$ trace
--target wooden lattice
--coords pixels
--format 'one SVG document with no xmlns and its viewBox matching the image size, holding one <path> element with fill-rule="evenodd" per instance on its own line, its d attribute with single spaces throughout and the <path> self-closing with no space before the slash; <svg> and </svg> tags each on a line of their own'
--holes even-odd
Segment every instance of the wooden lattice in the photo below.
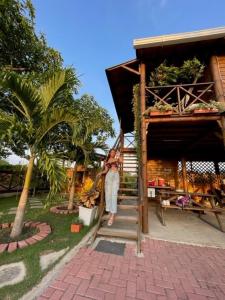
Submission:
<svg viewBox="0 0 225 300">
<path fill-rule="evenodd" d="M 186 161 L 187 176 L 188 182 L 195 186 L 199 186 L 210 185 L 216 182 L 217 182 L 217 178 L 214 163 L 211 161 L 188 161 L 187 163 Z M 179 162 L 178 167 L 179 175 L 182 176 L 182 171 L 181 162 Z"/>
</svg>

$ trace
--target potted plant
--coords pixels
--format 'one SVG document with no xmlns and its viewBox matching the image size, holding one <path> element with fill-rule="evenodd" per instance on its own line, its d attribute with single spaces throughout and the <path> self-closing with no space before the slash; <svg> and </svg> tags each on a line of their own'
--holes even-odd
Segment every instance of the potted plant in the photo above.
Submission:
<svg viewBox="0 0 225 300">
<path fill-rule="evenodd" d="M 79 233 L 81 230 L 83 226 L 83 222 L 79 217 L 75 217 L 77 218 L 74 218 L 71 224 L 71 232 L 74 233 Z"/>
<path fill-rule="evenodd" d="M 100 192 L 95 190 L 91 193 L 88 193 L 88 192 L 82 195 L 81 195 L 80 199 L 79 212 L 79 218 L 83 221 L 84 225 L 85 225 L 89 226 L 97 216 L 97 210 L 96 201 L 99 196 Z"/>
<path fill-rule="evenodd" d="M 163 104 L 165 103 L 156 102 L 154 106 L 150 107 L 149 108 L 147 111 L 149 114 L 150 112 L 150 116 L 159 116 L 163 115 L 164 116 L 168 116 L 172 115 L 173 111 L 173 109 L 172 105 L 168 104 Z"/>
<path fill-rule="evenodd" d="M 207 103 L 195 103 L 189 106 L 188 111 L 194 113 L 194 114 L 211 113 L 217 113 L 219 110 L 219 108 L 216 102 L 215 101 L 211 101 Z"/>
</svg>

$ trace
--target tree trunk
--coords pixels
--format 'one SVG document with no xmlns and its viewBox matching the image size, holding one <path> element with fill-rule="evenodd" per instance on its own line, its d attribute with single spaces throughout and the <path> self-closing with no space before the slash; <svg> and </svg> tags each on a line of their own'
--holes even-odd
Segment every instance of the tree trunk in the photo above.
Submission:
<svg viewBox="0 0 225 300">
<path fill-rule="evenodd" d="M 13 226 L 10 236 L 11 238 L 15 238 L 19 236 L 21 234 L 23 226 L 24 215 L 25 211 L 26 205 L 28 198 L 29 189 L 31 181 L 32 174 L 34 162 L 34 156 L 31 156 L 29 160 L 29 161 L 26 173 L 25 180 L 22 192 L 20 198 Z"/>
<path fill-rule="evenodd" d="M 73 209 L 73 205 L 75 192 L 76 176 L 77 170 L 77 164 L 75 164 L 73 172 L 72 180 L 71 185 L 70 193 L 69 195 L 68 210 L 72 210 Z"/>
</svg>

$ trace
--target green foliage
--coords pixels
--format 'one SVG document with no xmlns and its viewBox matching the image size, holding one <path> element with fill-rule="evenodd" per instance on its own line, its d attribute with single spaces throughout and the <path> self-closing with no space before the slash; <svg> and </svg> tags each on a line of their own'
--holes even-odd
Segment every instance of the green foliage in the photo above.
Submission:
<svg viewBox="0 0 225 300">
<path fill-rule="evenodd" d="M 65 188 L 67 180 L 66 172 L 64 168 L 60 164 L 58 159 L 54 157 L 55 156 L 46 152 L 42 152 L 38 157 L 38 166 L 39 170 L 46 174 L 50 185 L 50 191 L 47 198 L 45 200 L 45 207 L 47 207 L 51 205 L 51 201 L 54 201 L 54 197 L 61 192 L 62 189 Z"/>
<path fill-rule="evenodd" d="M 83 224 L 83 220 L 78 217 L 80 216 L 77 216 L 73 218 L 71 224 L 79 224 L 77 225 L 82 224 Z"/>
<path fill-rule="evenodd" d="M 207 103 L 202 102 L 196 103 L 195 103 L 189 106 L 187 110 L 191 112 L 195 110 L 201 109 L 206 110 L 216 110 L 220 112 L 224 112 L 225 111 L 225 107 L 224 103 L 223 103 L 216 101 L 210 101 Z"/>
<path fill-rule="evenodd" d="M 15 84 L 16 77 L 13 79 L 13 71 L 21 73 L 21 80 L 23 77 L 24 82 L 28 81 L 33 83 L 33 87 L 39 87 L 52 77 L 54 73 L 63 69 L 63 59 L 58 51 L 48 46 L 45 38 L 43 34 L 36 34 L 35 29 L 35 10 L 30 0 L 0 0 L 0 76 L 3 77 L 3 75 L 11 77 L 11 85 Z M 7 88 L 2 85 L 0 89 L 0 109 L 7 111 L 12 114 L 17 114 L 18 118 L 24 113 L 29 114 L 32 110 L 32 103 L 30 102 L 31 107 L 26 107 L 28 111 L 24 112 L 25 106 L 21 103 L 17 106 L 16 103 L 21 101 L 19 95 L 12 95 L 10 90 L 13 86 Z M 73 99 L 73 93 L 77 93 L 77 89 L 80 84 L 80 82 L 74 68 L 70 67 L 65 70 L 65 78 L 64 83 L 67 86 L 62 88 L 62 95 L 58 90 L 58 95 L 61 101 L 56 102 L 58 106 L 69 106 Z M 6 157 L 9 153 L 8 148 L 9 148 L 17 154 L 23 156 L 24 151 L 26 150 L 23 146 L 24 142 L 16 141 L 14 137 L 14 143 L 9 147 L 4 139 L 5 144 L 1 143 L 0 150 L 0 157 Z M 33 90 L 27 90 L 27 97 L 22 100 L 35 99 L 34 95 L 31 95 Z M 18 127 L 18 131 L 22 134 L 24 130 Z M 25 87 L 23 87 L 23 95 L 25 95 Z M 19 111 L 21 104 L 23 109 Z M 0 130 L 4 130 L 3 124 Z M 47 90 L 44 95 L 47 97 Z"/>
<path fill-rule="evenodd" d="M 26 221 L 30 220 L 38 222 L 46 222 L 52 227 L 52 233 L 41 241 L 33 245 L 13 252 L 9 254 L 7 253 L 1 253 L 0 258 L 0 265 L 7 264 L 23 260 L 26 266 L 26 276 L 23 281 L 17 284 L 8 286 L 1 288 L 0 296 L 1 300 L 4 299 L 17 300 L 39 283 L 42 278 L 51 270 L 55 267 L 55 263 L 49 266 L 45 271 L 41 270 L 40 263 L 40 255 L 54 251 L 58 251 L 67 248 L 71 249 L 80 242 L 80 241 L 91 228 L 85 225 L 80 232 L 76 234 L 71 233 L 70 228 L 74 215 L 68 215 L 64 216 L 51 213 L 48 209 L 30 209 L 28 205 L 26 213 Z M 9 209 L 16 206 L 18 202 L 15 196 L 11 198 L 0 198 L 0 211 L 5 213 Z M 4 214 L 0 219 L 1 223 L 9 222 L 13 222 L 13 215 Z M 40 195 L 39 197 L 40 201 L 46 195 Z M 58 263 L 58 259 L 56 263 Z"/>
<path fill-rule="evenodd" d="M 192 58 L 194 59 L 184 61 L 182 66 L 178 67 L 172 65 L 168 66 L 166 61 L 165 61 L 158 66 L 153 72 L 151 72 L 149 85 L 152 86 L 161 86 L 177 84 L 181 83 L 185 84 L 192 83 L 202 77 L 204 70 L 204 65 L 196 58 Z"/>
<path fill-rule="evenodd" d="M 34 22 L 35 16 L 34 8 L 30 0 L 1 0 L 0 5 L 0 29 L 1 27 L 0 36 L 0 67 L 7 69 L 19 68 L 26 71 L 32 71 L 36 72 L 47 73 L 62 67 L 62 63 L 63 61 L 59 52 L 50 47 L 49 48 L 43 35 L 38 36 L 35 32 Z"/>
<path fill-rule="evenodd" d="M 141 162 L 141 117 L 140 98 L 140 91 L 139 84 L 136 84 L 133 88 L 133 104 L 134 122 L 135 141 L 136 144 L 137 156 L 139 163 Z"/>
<path fill-rule="evenodd" d="M 15 109 L 16 113 L 10 113 L 7 111 L 0 110 L 0 127 L 5 125 L 5 131 L 0 134 L 0 138 L 6 141 L 11 146 L 11 150 L 17 154 L 26 157 L 28 151 L 38 159 L 38 165 L 42 172 L 45 171 L 49 180 L 51 189 L 48 200 L 59 192 L 65 179 L 65 174 L 53 153 L 49 151 L 46 137 L 52 129 L 63 123 L 70 125 L 72 127 L 80 120 L 73 108 L 57 107 L 59 102 L 63 100 L 63 90 L 67 96 L 67 88 L 65 71 L 57 71 L 44 85 L 37 88 L 29 81 L 14 73 L 10 75 L 8 74 L 2 78 L 0 82 L 3 87 L 11 91 L 13 97 L 11 103 Z"/>
<path fill-rule="evenodd" d="M 0 169 L 3 165 L 3 168 L 5 166 L 9 166 L 10 165 L 9 162 L 3 159 L 0 159 Z"/>
<path fill-rule="evenodd" d="M 154 106 L 148 108 L 146 112 L 144 113 L 147 114 L 147 113 L 153 111 L 151 112 L 156 111 L 165 112 L 173 110 L 173 106 L 169 104 L 165 104 L 161 102 L 156 102 L 154 105 Z"/>
</svg>

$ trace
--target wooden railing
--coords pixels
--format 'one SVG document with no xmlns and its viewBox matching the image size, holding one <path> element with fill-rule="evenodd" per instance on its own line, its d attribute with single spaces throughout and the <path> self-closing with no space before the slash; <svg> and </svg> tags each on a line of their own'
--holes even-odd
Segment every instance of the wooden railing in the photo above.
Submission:
<svg viewBox="0 0 225 300">
<path fill-rule="evenodd" d="M 173 108 L 173 112 L 181 115 L 187 113 L 189 110 L 191 105 L 195 104 L 204 103 L 208 103 L 212 100 L 215 100 L 214 82 L 204 82 L 206 83 L 184 84 L 176 85 L 160 86 L 146 87 L 146 101 L 147 107 L 153 106 L 157 103 L 164 105 L 169 105 Z"/>
</svg>

